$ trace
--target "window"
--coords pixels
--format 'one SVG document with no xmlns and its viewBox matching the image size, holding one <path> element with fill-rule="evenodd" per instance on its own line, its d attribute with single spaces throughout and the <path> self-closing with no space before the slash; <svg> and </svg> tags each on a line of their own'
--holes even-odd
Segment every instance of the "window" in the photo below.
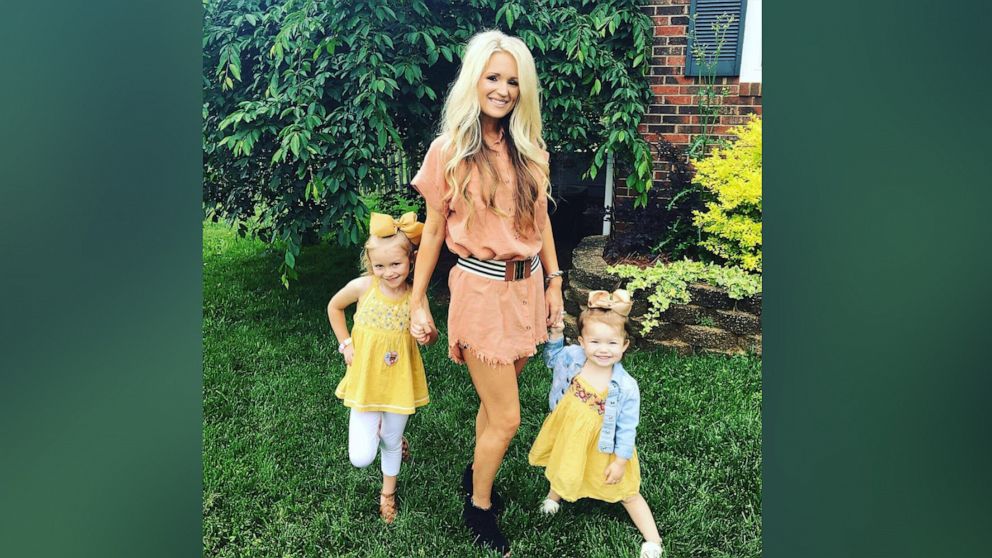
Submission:
<svg viewBox="0 0 992 558">
<path fill-rule="evenodd" d="M 691 18 L 689 25 L 690 33 L 686 50 L 686 65 L 685 76 L 697 76 L 708 73 L 707 68 L 700 66 L 693 51 L 700 49 L 705 53 L 707 63 L 715 62 L 715 76 L 736 76 L 740 74 L 744 24 L 742 23 L 746 15 L 747 0 L 690 0 L 690 16 L 695 16 L 695 22 Z M 733 17 L 725 31 L 718 31 L 713 28 L 720 23 L 725 23 L 729 16 Z M 722 35 L 724 44 L 719 45 L 719 40 Z"/>
<path fill-rule="evenodd" d="M 744 21 L 744 36 L 741 56 L 740 77 L 740 83 L 760 83 L 762 79 L 762 53 L 761 49 L 762 37 L 761 21 L 762 7 L 762 0 L 749 0 L 747 7 L 747 16 Z"/>
</svg>

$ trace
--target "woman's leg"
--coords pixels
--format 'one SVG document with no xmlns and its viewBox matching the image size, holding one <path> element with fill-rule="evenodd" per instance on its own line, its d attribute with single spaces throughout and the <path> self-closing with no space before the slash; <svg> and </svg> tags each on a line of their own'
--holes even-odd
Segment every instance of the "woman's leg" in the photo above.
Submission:
<svg viewBox="0 0 992 558">
<path fill-rule="evenodd" d="M 636 495 L 623 500 L 622 503 L 638 529 L 646 541 L 661 544 L 661 537 L 651 511 L 647 503 L 641 494 Z"/>
<path fill-rule="evenodd" d="M 481 434 L 485 429 L 488 422 L 488 418 L 486 412 L 484 403 L 480 401 L 479 410 L 476 419 L 476 441 L 480 438 Z M 518 378 L 529 359 L 529 357 L 525 357 L 515 361 L 514 366 L 515 372 Z"/>
<path fill-rule="evenodd" d="M 382 413 L 376 412 L 362 412 L 351 409 L 349 420 L 349 457 L 352 464 L 357 467 L 363 468 L 368 466 L 374 461 L 379 445 L 379 429 Z"/>
<path fill-rule="evenodd" d="M 510 441 L 515 434 L 520 422 L 519 396 L 515 366 L 507 365 L 489 365 L 479 359 L 470 351 L 464 351 L 465 359 L 476 390 L 485 409 L 486 420 L 483 428 L 477 435 L 474 456 L 473 491 L 472 500 L 476 507 L 487 509 L 491 506 L 491 492 L 493 480 L 505 454 Z"/>
</svg>

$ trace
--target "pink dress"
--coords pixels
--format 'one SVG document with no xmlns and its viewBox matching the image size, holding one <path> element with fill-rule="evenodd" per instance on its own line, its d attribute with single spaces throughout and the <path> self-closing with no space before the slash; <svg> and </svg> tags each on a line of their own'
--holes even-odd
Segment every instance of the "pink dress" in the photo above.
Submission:
<svg viewBox="0 0 992 558">
<path fill-rule="evenodd" d="M 511 364 L 518 359 L 536 354 L 536 346 L 547 340 L 543 269 L 534 272 L 529 278 L 511 282 L 490 279 L 469 273 L 456 266 L 450 272 L 448 282 L 451 295 L 448 316 L 449 355 L 455 362 L 464 363 L 463 350 L 470 350 L 481 360 L 489 364 Z M 549 225 L 547 199 L 543 194 L 539 196 L 535 210 L 535 230 L 525 237 L 516 234 L 513 224 L 513 194 L 515 178 L 505 142 L 488 140 L 487 144 L 494 145 L 493 158 L 503 182 L 496 191 L 496 205 L 509 215 L 504 217 L 489 211 L 480 193 L 481 179 L 479 170 L 473 168 L 467 190 L 476 208 L 470 223 L 465 199 L 443 200 L 448 188 L 444 178 L 445 159 L 442 152 L 443 137 L 432 141 L 422 166 L 411 182 L 430 207 L 445 216 L 445 242 L 450 251 L 462 257 L 472 256 L 479 259 L 511 260 L 529 258 L 538 254 L 542 245 L 542 231 Z"/>
</svg>

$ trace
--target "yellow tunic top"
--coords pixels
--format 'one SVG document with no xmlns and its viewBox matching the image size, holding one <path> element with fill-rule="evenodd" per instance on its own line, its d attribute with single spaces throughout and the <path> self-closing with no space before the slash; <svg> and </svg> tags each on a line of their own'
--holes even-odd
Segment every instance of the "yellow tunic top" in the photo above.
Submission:
<svg viewBox="0 0 992 558">
<path fill-rule="evenodd" d="M 605 483 L 605 471 L 608 465 L 615 460 L 615 455 L 600 452 L 597 447 L 603 419 L 607 390 L 597 391 L 579 376 L 574 377 L 568 390 L 553 412 L 546 418 L 529 454 L 529 464 L 545 467 L 545 475 L 554 491 L 567 501 L 575 501 L 581 498 L 592 498 L 608 502 L 617 502 L 640 492 L 640 473 L 637 450 L 626 464 L 624 476 L 619 483 L 610 486 Z"/>
<path fill-rule="evenodd" d="M 354 326 L 351 333 L 355 357 L 336 389 L 335 395 L 343 401 L 345 406 L 364 412 L 381 411 L 399 414 L 413 414 L 416 408 L 427 404 L 429 400 L 425 370 L 416 342 L 409 332 L 409 290 L 399 299 L 390 299 L 380 290 L 379 279 L 374 277 L 371 288 L 360 298 L 354 318 Z"/>
</svg>

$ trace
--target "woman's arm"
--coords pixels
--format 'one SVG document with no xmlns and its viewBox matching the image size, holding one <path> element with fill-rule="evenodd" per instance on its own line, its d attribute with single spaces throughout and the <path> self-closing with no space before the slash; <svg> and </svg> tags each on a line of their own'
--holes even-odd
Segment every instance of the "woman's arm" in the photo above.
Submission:
<svg viewBox="0 0 992 558">
<path fill-rule="evenodd" d="M 411 315 L 411 333 L 419 342 L 423 342 L 436 330 L 427 301 L 426 294 L 430 279 L 436 266 L 445 236 L 446 216 L 428 206 L 426 217 L 416 260 L 410 301 Z"/>
<path fill-rule="evenodd" d="M 560 275 L 551 279 L 547 286 L 545 295 L 547 315 L 547 326 L 550 327 L 561 319 L 563 306 L 562 287 L 562 278 Z M 545 276 L 559 271 L 558 263 L 550 217 L 542 235 L 542 246 L 539 253 Z"/>
</svg>

